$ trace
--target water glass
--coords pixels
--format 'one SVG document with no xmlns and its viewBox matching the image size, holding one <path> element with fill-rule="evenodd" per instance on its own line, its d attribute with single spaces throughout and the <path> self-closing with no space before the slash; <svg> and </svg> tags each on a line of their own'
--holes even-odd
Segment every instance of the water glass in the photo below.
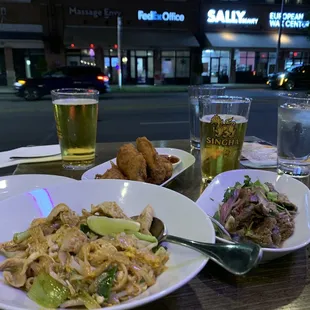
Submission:
<svg viewBox="0 0 310 310">
<path fill-rule="evenodd" d="M 225 94 L 225 87 L 220 87 L 209 85 L 193 85 L 188 87 L 189 109 L 189 113 L 190 135 L 190 140 L 192 148 L 200 149 L 200 132 L 199 111 L 199 98 L 203 96 L 219 96 Z"/>
<path fill-rule="evenodd" d="M 203 182 L 210 182 L 216 175 L 229 170 L 239 169 L 239 165 L 242 147 L 247 126 L 250 107 L 251 103 L 251 99 L 247 98 L 227 96 L 209 96 L 200 98 L 201 103 L 200 112 L 200 129 L 201 147 L 200 151 L 201 155 L 201 169 Z"/>
<path fill-rule="evenodd" d="M 308 177 L 310 171 L 309 167 L 310 145 L 310 96 L 302 94 L 290 93 L 292 94 L 285 94 L 280 96 L 280 103 L 278 109 L 278 136 L 277 140 L 278 160 L 278 174 L 288 174 L 298 178 Z"/>
<path fill-rule="evenodd" d="M 58 89 L 51 92 L 57 131 L 63 163 L 63 167 L 66 169 L 81 170 L 87 169 L 93 166 L 95 162 L 96 136 L 97 130 L 98 107 L 99 93 L 97 90 L 87 89 Z"/>
</svg>

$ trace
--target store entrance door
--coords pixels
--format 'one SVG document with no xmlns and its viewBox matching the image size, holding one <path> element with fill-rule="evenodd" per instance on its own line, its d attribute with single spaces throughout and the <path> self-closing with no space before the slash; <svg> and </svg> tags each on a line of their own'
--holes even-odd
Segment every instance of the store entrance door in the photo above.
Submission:
<svg viewBox="0 0 310 310">
<path fill-rule="evenodd" d="M 136 68 L 137 84 L 145 84 L 147 79 L 147 58 L 145 57 L 136 57 Z"/>
<path fill-rule="evenodd" d="M 220 71 L 220 58 L 218 57 L 211 57 L 210 66 L 210 82 L 213 83 L 218 83 Z"/>
</svg>

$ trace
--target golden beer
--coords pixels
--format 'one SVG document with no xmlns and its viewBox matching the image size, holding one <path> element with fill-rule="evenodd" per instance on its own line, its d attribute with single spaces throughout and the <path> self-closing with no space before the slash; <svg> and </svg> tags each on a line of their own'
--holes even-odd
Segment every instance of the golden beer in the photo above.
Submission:
<svg viewBox="0 0 310 310">
<path fill-rule="evenodd" d="M 237 115 L 215 114 L 211 115 L 205 115 L 200 119 L 201 149 L 201 165 L 203 181 L 208 181 L 213 179 L 217 175 L 222 172 L 239 168 L 239 163 L 242 147 L 247 126 L 247 120 L 245 117 Z"/>
<path fill-rule="evenodd" d="M 69 98 L 67 99 L 58 99 L 53 101 L 57 132 L 61 150 L 64 167 L 70 169 L 84 169 L 93 166 L 95 159 L 96 135 L 97 131 L 98 101 L 94 99 L 82 98 Z"/>
</svg>

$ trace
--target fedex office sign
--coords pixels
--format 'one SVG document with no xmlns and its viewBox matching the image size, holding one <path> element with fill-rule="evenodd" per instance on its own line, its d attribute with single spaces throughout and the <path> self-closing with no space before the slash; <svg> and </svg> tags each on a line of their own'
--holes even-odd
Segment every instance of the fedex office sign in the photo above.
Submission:
<svg viewBox="0 0 310 310">
<path fill-rule="evenodd" d="M 185 18 L 184 14 L 179 14 L 175 12 L 167 12 L 159 13 L 156 11 L 151 11 L 147 13 L 142 10 L 139 10 L 138 13 L 138 20 L 149 21 L 161 21 L 178 22 L 182 22 L 186 19 Z"/>
</svg>

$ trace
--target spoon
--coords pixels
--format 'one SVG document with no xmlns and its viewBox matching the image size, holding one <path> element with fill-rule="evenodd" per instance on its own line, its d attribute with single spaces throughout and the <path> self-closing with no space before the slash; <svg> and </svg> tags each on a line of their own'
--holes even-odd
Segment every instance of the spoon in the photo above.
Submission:
<svg viewBox="0 0 310 310">
<path fill-rule="evenodd" d="M 260 246 L 256 244 L 214 244 L 195 241 L 167 234 L 167 229 L 163 222 L 154 216 L 150 230 L 151 234 L 156 237 L 159 243 L 168 242 L 185 246 L 198 251 L 205 255 L 231 273 L 237 275 L 244 275 L 257 265 L 262 256 L 262 251 Z M 136 220 L 139 216 L 135 216 L 131 219 Z"/>
</svg>

